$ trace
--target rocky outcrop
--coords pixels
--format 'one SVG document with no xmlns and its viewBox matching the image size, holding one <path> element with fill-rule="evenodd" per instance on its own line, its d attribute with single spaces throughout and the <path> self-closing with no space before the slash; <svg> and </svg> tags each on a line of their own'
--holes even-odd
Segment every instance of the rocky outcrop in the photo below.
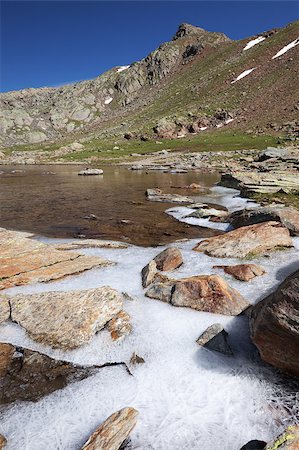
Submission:
<svg viewBox="0 0 299 450">
<path fill-rule="evenodd" d="M 228 216 L 227 221 L 235 228 L 246 226 L 269 221 L 278 221 L 283 225 L 290 230 L 291 234 L 298 236 L 299 234 L 299 212 L 296 208 L 292 207 L 287 207 L 279 205 L 272 206 L 271 206 L 240 210 L 232 213 Z"/>
<path fill-rule="evenodd" d="M 0 263 L 0 290 L 14 286 L 32 283 L 43 282 L 59 279 L 69 275 L 76 274 L 95 267 L 104 266 L 111 264 L 110 262 L 99 257 L 81 255 L 78 253 L 61 251 L 57 250 L 52 246 L 30 238 L 31 234 L 12 231 L 0 228 L 0 244 L 1 248 Z"/>
<path fill-rule="evenodd" d="M 171 304 L 175 306 L 185 307 L 189 307 L 196 310 L 219 314 L 230 315 L 238 315 L 250 305 L 238 291 L 232 288 L 218 275 L 201 275 L 177 280 L 172 280 L 168 279 L 155 281 L 147 291 L 145 295 L 151 298 L 157 299 Z"/>
<path fill-rule="evenodd" d="M 100 330 L 123 309 L 123 296 L 115 290 L 109 287 L 101 287 L 84 291 L 56 292 L 44 292 L 36 294 L 27 295 L 19 294 L 10 298 L 11 312 L 11 319 L 23 327 L 31 338 L 36 341 L 52 347 L 68 350 L 76 348 L 88 343 L 95 334 Z"/>
<path fill-rule="evenodd" d="M 192 202 L 192 199 L 186 196 L 182 196 L 177 194 L 165 194 L 162 190 L 155 188 L 157 189 L 147 189 L 146 194 L 147 199 L 151 201 L 159 202 L 180 203 L 188 203 Z"/>
<path fill-rule="evenodd" d="M 249 281 L 257 276 L 260 276 L 266 273 L 264 269 L 261 267 L 255 264 L 241 264 L 239 265 L 230 266 L 220 265 L 216 265 L 212 267 L 214 268 L 218 268 L 223 269 L 226 273 L 231 275 L 235 278 L 241 281 Z"/>
<path fill-rule="evenodd" d="M 266 252 L 293 246 L 289 231 L 278 222 L 267 222 L 259 224 L 239 228 L 221 235 L 205 239 L 195 246 L 193 250 L 201 252 L 214 257 L 224 257 L 241 258 L 252 257 L 264 254 Z"/>
<path fill-rule="evenodd" d="M 227 339 L 228 333 L 226 332 L 221 324 L 213 324 L 204 331 L 199 337 L 196 341 L 199 345 L 204 347 L 210 350 L 215 351 L 231 356 L 233 355 L 233 353 Z"/>
<path fill-rule="evenodd" d="M 83 446 L 81 450 L 118 450 L 126 439 L 127 439 L 137 422 L 138 411 L 130 407 L 126 407 L 108 417 L 102 425 L 100 425 Z"/>
<path fill-rule="evenodd" d="M 252 340 L 257 347 L 263 360 L 270 364 L 295 376 L 299 377 L 299 355 L 298 351 L 299 345 L 299 317 L 298 313 L 299 307 L 299 270 L 286 279 L 276 290 L 276 291 L 257 304 L 252 310 L 250 325 Z"/>
<path fill-rule="evenodd" d="M 64 361 L 56 360 L 38 352 L 4 343 L 0 343 L 0 404 L 5 404 L 17 401 L 35 401 L 44 396 L 64 387 L 71 382 L 82 380 L 95 373 L 98 369 L 96 366 L 83 366 L 77 365 Z"/>
</svg>

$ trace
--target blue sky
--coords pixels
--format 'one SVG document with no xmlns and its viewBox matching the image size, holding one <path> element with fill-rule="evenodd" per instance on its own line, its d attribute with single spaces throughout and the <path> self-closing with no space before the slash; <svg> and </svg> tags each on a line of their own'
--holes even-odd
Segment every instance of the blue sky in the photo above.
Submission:
<svg viewBox="0 0 299 450">
<path fill-rule="evenodd" d="M 170 40 L 180 23 L 188 22 L 211 31 L 222 31 L 234 39 L 240 39 L 276 27 L 283 26 L 298 18 L 298 1 L 225 1 L 107 1 L 1 1 L 1 92 L 28 87 L 55 86 L 70 82 L 92 78 L 116 65 L 125 65 L 140 59 L 165 41 Z"/>
</svg>

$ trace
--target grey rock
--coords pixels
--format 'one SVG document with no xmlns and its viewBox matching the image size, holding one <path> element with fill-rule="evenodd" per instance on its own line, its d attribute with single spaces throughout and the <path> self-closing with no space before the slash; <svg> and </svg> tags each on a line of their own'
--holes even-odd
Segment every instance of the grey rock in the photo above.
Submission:
<svg viewBox="0 0 299 450">
<path fill-rule="evenodd" d="M 207 328 L 200 336 L 196 341 L 199 345 L 204 347 L 210 350 L 216 351 L 222 353 L 226 355 L 232 356 L 233 354 L 232 350 L 229 344 L 227 339 L 228 335 L 221 324 L 217 323 Z"/>
</svg>

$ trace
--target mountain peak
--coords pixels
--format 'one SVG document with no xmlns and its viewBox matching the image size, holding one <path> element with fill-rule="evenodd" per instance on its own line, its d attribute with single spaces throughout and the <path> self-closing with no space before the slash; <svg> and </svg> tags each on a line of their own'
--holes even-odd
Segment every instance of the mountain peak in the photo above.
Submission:
<svg viewBox="0 0 299 450">
<path fill-rule="evenodd" d="M 187 23 L 183 23 L 181 24 L 180 24 L 177 31 L 173 37 L 172 41 L 173 40 L 176 40 L 185 36 L 190 35 L 198 34 L 200 32 L 205 32 L 205 30 L 203 29 Z"/>
</svg>

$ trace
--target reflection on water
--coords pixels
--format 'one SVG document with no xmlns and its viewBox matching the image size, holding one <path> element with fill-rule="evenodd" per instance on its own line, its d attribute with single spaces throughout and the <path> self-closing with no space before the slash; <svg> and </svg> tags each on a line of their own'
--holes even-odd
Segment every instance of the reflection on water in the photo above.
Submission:
<svg viewBox="0 0 299 450">
<path fill-rule="evenodd" d="M 77 176 L 78 171 L 83 167 L 69 166 L 27 166 L 23 168 L 2 165 L 0 177 L 0 226 L 18 230 L 23 230 L 54 237 L 73 237 L 78 235 L 126 241 L 139 245 L 156 245 L 170 242 L 181 238 L 204 237 L 215 235 L 214 231 L 181 223 L 164 213 L 171 204 L 146 201 L 145 189 L 158 187 L 170 193 L 179 193 L 185 195 L 192 195 L 189 191 L 174 189 L 170 186 L 183 186 L 196 182 L 208 188 L 220 179 L 217 173 L 206 173 L 170 174 L 159 172 L 132 171 L 117 167 L 105 167 L 103 176 Z M 84 217 L 94 214 L 98 220 L 89 220 Z"/>
</svg>

